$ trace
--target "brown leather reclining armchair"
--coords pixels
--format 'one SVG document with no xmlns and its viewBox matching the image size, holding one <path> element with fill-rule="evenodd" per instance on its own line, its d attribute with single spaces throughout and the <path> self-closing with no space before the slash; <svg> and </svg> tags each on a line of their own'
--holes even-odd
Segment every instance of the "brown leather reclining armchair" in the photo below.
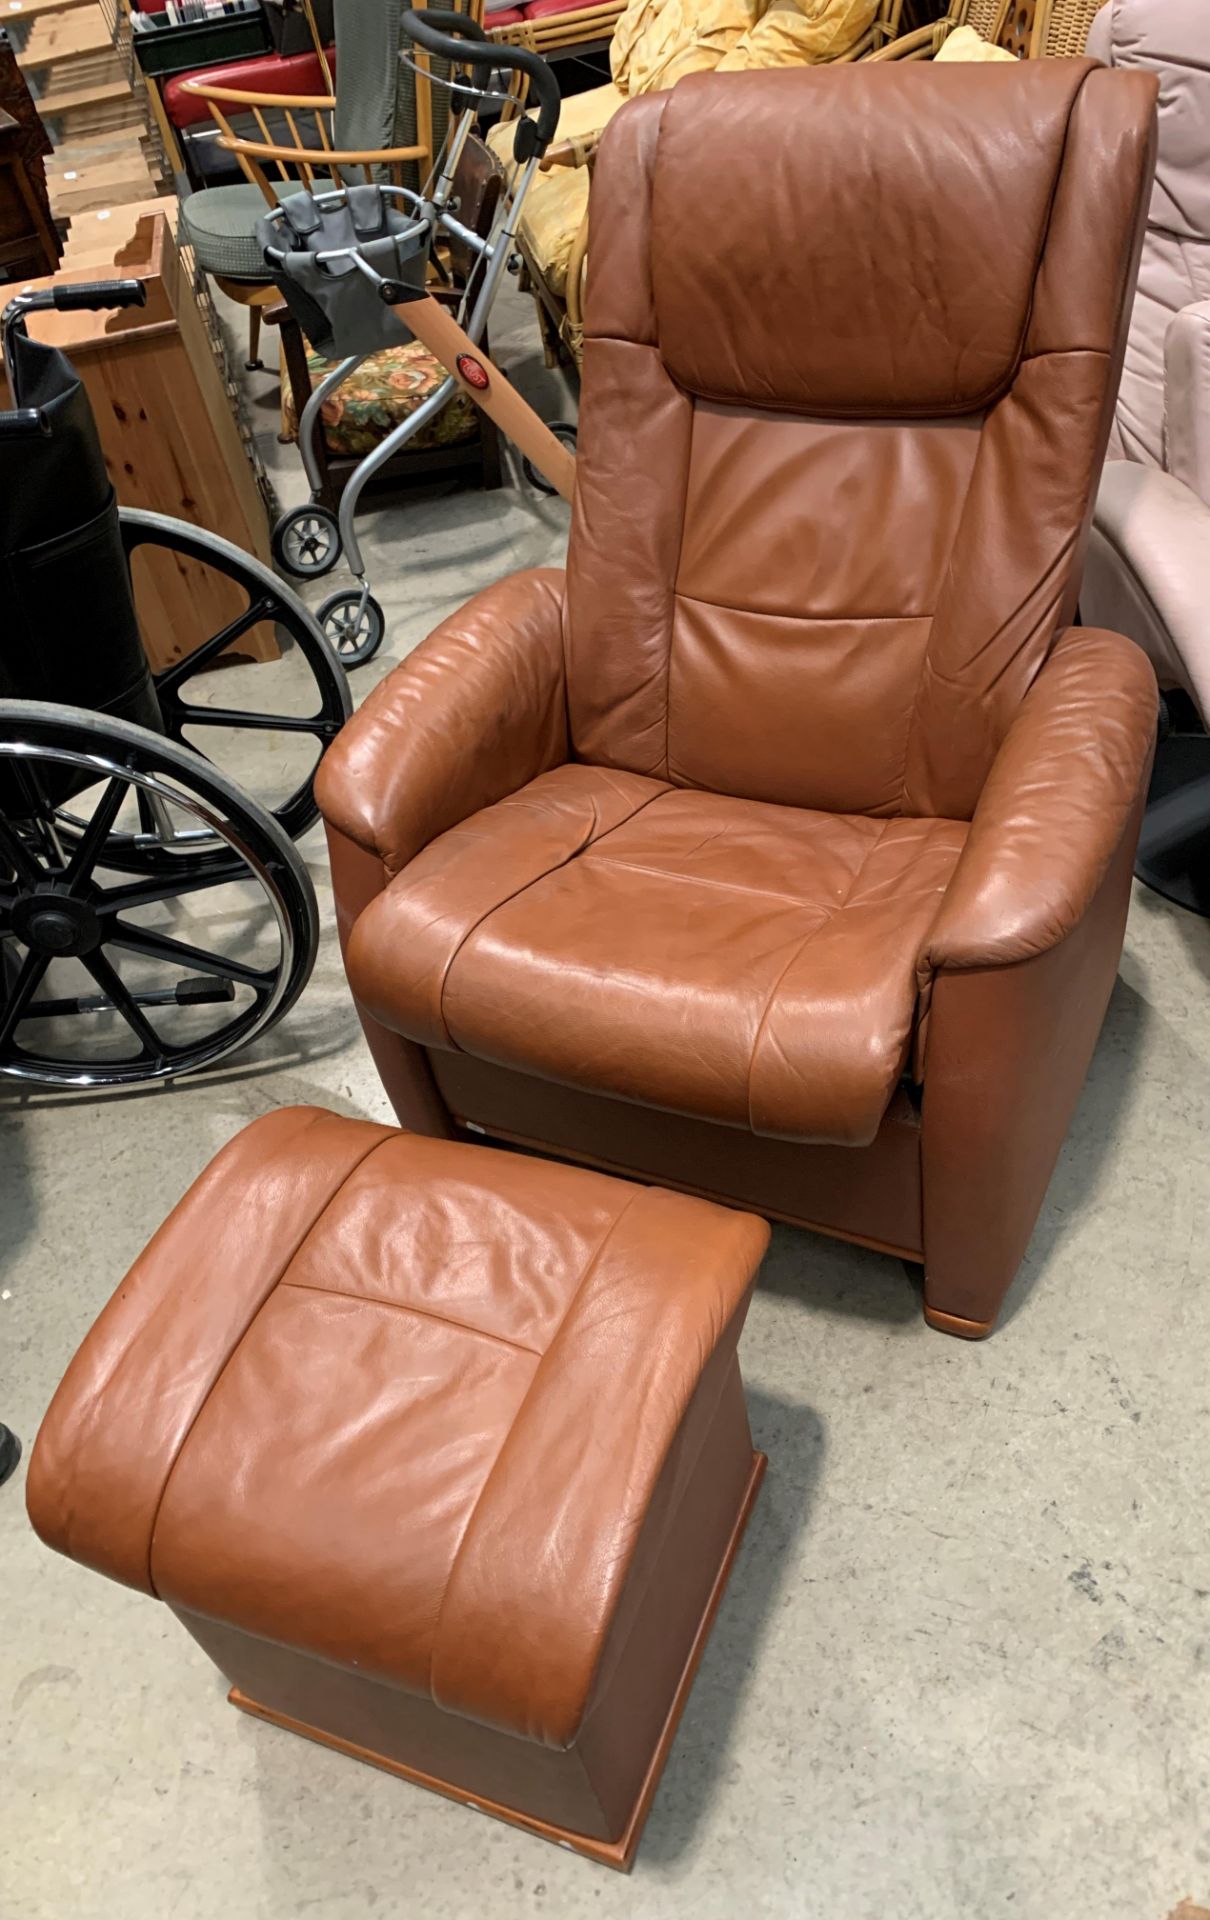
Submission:
<svg viewBox="0 0 1210 1920">
<path fill-rule="evenodd" d="M 722 1199 L 924 1263 L 927 1320 L 968 1337 L 988 1332 L 1024 1251 L 1087 1068 L 1115 975 L 1156 721 L 1156 684 L 1144 654 L 1116 634 L 1071 627 L 1089 511 L 1114 399 L 1153 150 L 1154 80 L 1080 60 L 1011 67 L 913 67 L 706 77 L 626 106 L 605 136 L 596 184 L 576 498 L 567 569 L 523 572 L 476 596 L 376 689 L 319 769 L 348 973 L 371 1047 L 402 1123 L 433 1133 L 466 1127 Z"/>
</svg>

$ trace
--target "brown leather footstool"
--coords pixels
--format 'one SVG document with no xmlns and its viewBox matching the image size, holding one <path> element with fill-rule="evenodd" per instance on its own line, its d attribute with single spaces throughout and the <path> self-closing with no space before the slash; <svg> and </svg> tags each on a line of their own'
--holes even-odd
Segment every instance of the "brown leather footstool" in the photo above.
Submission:
<svg viewBox="0 0 1210 1920">
<path fill-rule="evenodd" d="M 300 1107 L 257 1121 L 218 1155 L 149 1244 L 77 1353 L 46 1417 L 30 1463 L 28 1509 L 42 1539 L 74 1559 L 164 1600 L 230 1679 L 235 1705 L 620 1867 L 629 1865 L 765 1462 L 753 1452 L 735 1349 L 768 1230 L 760 1220 L 694 1199 L 472 1145 L 449 1144 Z"/>
</svg>

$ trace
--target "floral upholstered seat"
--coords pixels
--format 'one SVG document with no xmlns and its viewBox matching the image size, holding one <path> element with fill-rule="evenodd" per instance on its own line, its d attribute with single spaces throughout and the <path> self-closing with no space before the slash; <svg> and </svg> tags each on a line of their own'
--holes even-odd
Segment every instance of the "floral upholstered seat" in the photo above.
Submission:
<svg viewBox="0 0 1210 1920">
<path fill-rule="evenodd" d="M 442 383 L 446 371 L 419 342 L 411 341 L 371 356 L 325 401 L 322 412 L 326 445 L 332 455 L 357 457 L 368 454 Z M 479 432 L 478 411 L 466 396 L 457 392 L 435 418 L 427 423 L 408 444 L 410 450 L 421 450 L 461 444 L 474 440 Z M 290 381 L 282 380 L 282 440 L 297 440 L 298 416 Z M 334 363 L 308 350 L 307 363 L 313 388 L 332 370 Z"/>
</svg>

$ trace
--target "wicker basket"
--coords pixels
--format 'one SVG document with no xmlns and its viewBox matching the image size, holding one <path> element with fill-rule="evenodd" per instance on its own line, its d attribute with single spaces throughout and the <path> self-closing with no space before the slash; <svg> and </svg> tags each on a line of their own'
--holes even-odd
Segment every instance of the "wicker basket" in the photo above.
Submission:
<svg viewBox="0 0 1210 1920">
<path fill-rule="evenodd" d="M 1083 55 L 1090 27 L 1104 0 L 1038 0 L 1038 19 L 1034 28 L 1037 44 L 1031 51 L 1036 55 L 1055 58 Z"/>
</svg>

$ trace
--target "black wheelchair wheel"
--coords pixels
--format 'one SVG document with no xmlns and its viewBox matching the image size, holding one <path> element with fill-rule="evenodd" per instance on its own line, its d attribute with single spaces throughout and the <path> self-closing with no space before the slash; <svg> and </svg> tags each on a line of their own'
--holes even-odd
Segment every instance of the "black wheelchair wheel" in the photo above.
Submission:
<svg viewBox="0 0 1210 1920">
<path fill-rule="evenodd" d="M 269 1030 L 288 1012 L 309 979 L 318 943 L 318 913 L 307 869 L 282 827 L 201 756 L 141 727 L 80 709 L 24 701 L 0 701 L 0 1063 L 0 1077 L 22 1082 L 80 1087 L 109 1087 L 163 1081 L 216 1064 Z M 64 837 L 61 811 L 41 797 L 67 773 L 76 789 L 71 802 L 77 832 Z M 152 854 L 135 880 L 128 878 L 135 860 Z"/>
<path fill-rule="evenodd" d="M 535 488 L 546 495 L 555 496 L 558 491 L 527 456 L 523 456 L 521 464 L 526 479 Z M 574 453 L 577 445 L 577 428 L 574 423 L 558 421 L 547 423 L 553 436 Z"/>
<path fill-rule="evenodd" d="M 292 508 L 278 520 L 271 536 L 271 547 L 275 562 L 293 576 L 306 579 L 322 577 L 331 571 L 339 561 L 342 549 L 338 518 L 318 502 Z"/>
<path fill-rule="evenodd" d="M 289 838 L 296 839 L 319 818 L 311 787 L 318 759 L 352 712 L 352 698 L 343 666 L 316 621 L 296 595 L 268 567 L 223 539 L 161 514 L 122 508 L 120 522 L 128 565 L 143 548 L 160 549 L 200 565 L 221 578 L 205 582 L 217 604 L 241 597 L 244 604 L 189 655 L 153 675 L 164 730 L 169 738 L 202 754 L 271 813 Z M 233 664 L 220 672 L 204 671 L 243 637 L 262 625 L 272 629 L 283 657 L 263 664 Z M 165 864 L 153 846 L 131 854 L 134 872 Z M 210 851 L 219 863 L 226 857 L 216 844 Z M 194 849 L 200 858 L 206 850 L 200 837 Z"/>
<path fill-rule="evenodd" d="M 385 617 L 381 606 L 372 595 L 363 596 L 360 588 L 342 589 L 327 598 L 317 612 L 322 630 L 347 669 L 365 664 L 378 652 L 385 634 Z"/>
</svg>

